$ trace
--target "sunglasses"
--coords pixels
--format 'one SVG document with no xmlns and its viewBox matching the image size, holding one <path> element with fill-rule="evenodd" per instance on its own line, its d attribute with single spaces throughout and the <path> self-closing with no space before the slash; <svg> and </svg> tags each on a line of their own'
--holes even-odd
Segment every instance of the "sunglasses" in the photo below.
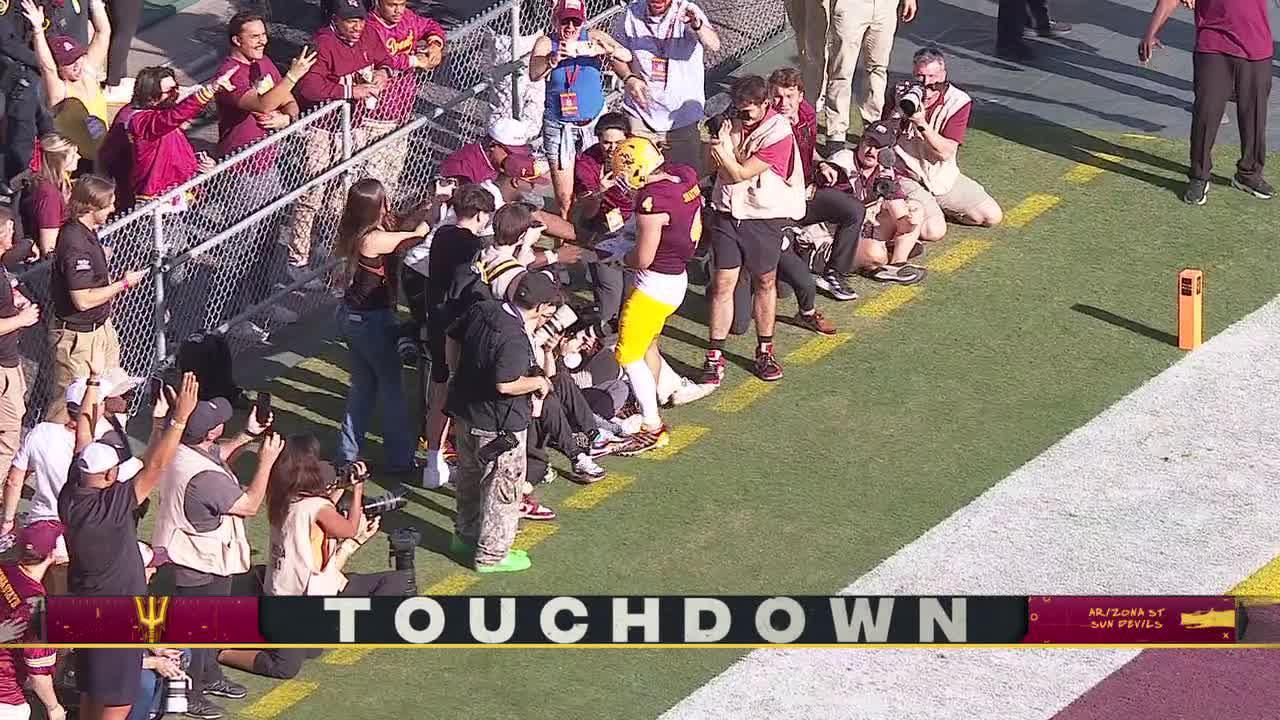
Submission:
<svg viewBox="0 0 1280 720">
<path fill-rule="evenodd" d="M 940 81 L 932 83 L 925 83 L 922 77 L 917 76 L 916 80 L 920 81 L 925 89 L 931 91 L 944 91 L 949 85 L 949 81 Z"/>
<path fill-rule="evenodd" d="M 563 27 L 579 27 L 582 25 L 582 21 L 575 18 L 568 18 L 560 21 L 560 25 Z"/>
</svg>

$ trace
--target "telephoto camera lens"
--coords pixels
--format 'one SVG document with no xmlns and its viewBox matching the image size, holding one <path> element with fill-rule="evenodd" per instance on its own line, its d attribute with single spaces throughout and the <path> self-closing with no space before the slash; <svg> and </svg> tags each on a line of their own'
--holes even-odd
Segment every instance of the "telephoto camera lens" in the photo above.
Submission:
<svg viewBox="0 0 1280 720">
<path fill-rule="evenodd" d="M 918 112 L 923 105 L 924 101 L 924 90 L 923 86 L 917 83 L 912 83 L 902 90 L 898 97 L 898 106 L 902 113 L 908 117 L 913 116 Z"/>
<path fill-rule="evenodd" d="M 396 571 L 406 573 L 411 595 L 418 595 L 414 552 L 421 539 L 421 534 L 417 529 L 410 527 L 401 527 L 389 533 L 389 562 Z"/>
<path fill-rule="evenodd" d="M 388 491 L 385 495 L 374 497 L 364 496 L 362 503 L 363 514 L 370 519 L 377 518 L 384 514 L 404 508 L 407 504 L 406 490 L 402 487 Z"/>
</svg>

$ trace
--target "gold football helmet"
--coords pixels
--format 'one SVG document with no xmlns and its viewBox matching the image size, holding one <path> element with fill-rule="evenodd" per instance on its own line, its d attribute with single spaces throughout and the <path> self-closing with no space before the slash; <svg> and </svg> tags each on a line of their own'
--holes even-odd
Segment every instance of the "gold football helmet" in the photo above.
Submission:
<svg viewBox="0 0 1280 720">
<path fill-rule="evenodd" d="M 634 191 L 643 187 L 648 177 L 664 163 L 664 158 L 653 142 L 645 138 L 632 137 L 623 141 L 614 152 L 612 158 L 612 167 L 614 175 Z"/>
</svg>

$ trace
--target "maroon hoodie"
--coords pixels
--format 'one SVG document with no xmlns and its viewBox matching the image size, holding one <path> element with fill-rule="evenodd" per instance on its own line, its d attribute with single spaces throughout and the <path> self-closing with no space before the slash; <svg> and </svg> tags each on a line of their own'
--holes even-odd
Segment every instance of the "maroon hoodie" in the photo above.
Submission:
<svg viewBox="0 0 1280 720">
<path fill-rule="evenodd" d="M 793 131 L 801 157 L 805 180 L 811 180 L 814 176 L 816 148 L 817 142 L 817 118 L 815 108 L 806 100 L 802 99 L 798 111 L 798 122 L 792 125 Z"/>
<path fill-rule="evenodd" d="M 306 111 L 329 101 L 351 97 L 351 84 L 360 84 L 363 80 L 355 74 L 367 68 L 390 67 L 392 62 L 376 33 L 369 29 L 368 21 L 364 32 L 354 46 L 347 45 L 336 33 L 331 24 L 317 31 L 313 39 L 317 58 L 315 64 L 296 86 L 295 93 L 301 110 Z"/>
</svg>

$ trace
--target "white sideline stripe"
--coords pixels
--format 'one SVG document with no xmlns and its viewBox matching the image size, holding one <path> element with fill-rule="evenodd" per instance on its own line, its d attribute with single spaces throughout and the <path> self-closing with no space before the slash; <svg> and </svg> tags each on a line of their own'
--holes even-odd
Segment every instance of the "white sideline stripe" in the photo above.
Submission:
<svg viewBox="0 0 1280 720">
<path fill-rule="evenodd" d="M 1280 416 L 1280 300 L 1273 300 L 1069 435 L 850 585 L 843 594 L 1034 594 L 1223 593 L 1280 553 L 1280 531 L 1274 517 L 1280 502 L 1280 456 L 1275 452 L 1274 435 Z M 1130 650 L 756 650 L 663 715 L 663 719 L 758 718 L 891 718 L 1039 720 L 1050 717 L 1137 654 Z"/>
</svg>

